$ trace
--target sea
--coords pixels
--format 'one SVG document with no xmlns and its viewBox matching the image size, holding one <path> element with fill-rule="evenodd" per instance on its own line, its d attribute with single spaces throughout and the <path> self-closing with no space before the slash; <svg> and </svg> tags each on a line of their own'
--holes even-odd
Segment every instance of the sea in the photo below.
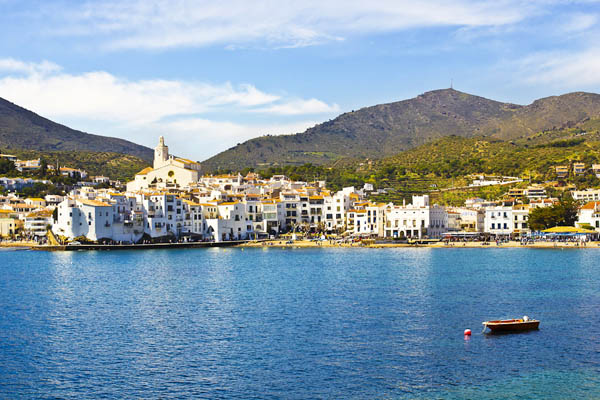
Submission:
<svg viewBox="0 0 600 400">
<path fill-rule="evenodd" d="M 210 248 L 136 251 L 76 251 L 72 252 L 0 251 L 0 398 L 70 399 L 165 398 L 256 399 L 599 399 L 600 391 L 600 249 L 443 249 L 421 248 L 365 249 L 357 248 Z M 517 334 L 492 335 L 481 333 L 483 320 L 526 316 L 541 320 L 540 330 Z M 464 329 L 472 329 L 472 336 L 464 336 Z"/>
</svg>

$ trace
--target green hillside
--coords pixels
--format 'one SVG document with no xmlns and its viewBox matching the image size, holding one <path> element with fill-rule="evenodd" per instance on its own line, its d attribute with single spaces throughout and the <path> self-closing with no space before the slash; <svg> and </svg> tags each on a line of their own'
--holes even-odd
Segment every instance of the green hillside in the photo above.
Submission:
<svg viewBox="0 0 600 400">
<path fill-rule="evenodd" d="M 0 98 L 0 148 L 5 149 L 13 153 L 17 150 L 66 151 L 109 152 L 131 155 L 149 161 L 154 157 L 152 149 L 121 139 L 84 133 L 53 122 L 6 100 Z"/>
<path fill-rule="evenodd" d="M 408 199 L 412 194 L 433 193 L 440 202 L 460 204 L 466 197 L 477 196 L 495 199 L 509 187 L 466 188 L 476 174 L 491 175 L 517 176 L 535 182 L 557 179 L 553 167 L 557 165 L 569 165 L 576 161 L 583 162 L 589 167 L 595 163 L 600 163 L 600 119 L 593 119 L 569 128 L 539 132 L 528 139 L 513 141 L 503 141 L 483 136 L 468 138 L 451 135 L 380 160 L 354 159 L 342 159 L 328 166 L 308 164 L 300 166 L 292 165 L 254 169 L 266 177 L 282 173 L 299 180 L 327 180 L 329 186 L 336 190 L 346 186 L 361 185 L 366 182 L 374 184 L 379 189 L 386 189 L 388 193 L 375 197 L 379 201 Z M 569 177 L 569 181 L 580 187 L 599 185 L 600 181 L 591 174 L 580 177 Z M 446 188 L 460 188 L 455 191 L 445 192 Z"/>
<path fill-rule="evenodd" d="M 131 180 L 135 174 L 150 164 L 148 162 L 137 157 L 125 154 L 121 154 L 110 152 L 97 152 L 65 151 L 47 152 L 31 150 L 10 150 L 10 153 L 15 155 L 22 159 L 33 159 L 40 158 L 48 164 L 63 166 L 85 170 L 91 175 L 101 175 L 116 179 L 123 181 Z M 1 151 L 6 151 L 3 147 Z"/>
<path fill-rule="evenodd" d="M 580 92 L 540 99 L 527 106 L 499 102 L 449 89 L 428 92 L 412 99 L 369 107 L 343 114 L 334 119 L 315 126 L 302 133 L 280 136 L 265 136 L 247 141 L 209 159 L 203 163 L 205 171 L 246 167 L 264 168 L 269 166 L 296 165 L 307 163 L 326 165 L 347 157 L 381 159 L 451 135 L 467 138 L 484 136 L 495 139 L 520 141 L 544 131 L 565 129 L 576 126 L 589 119 L 600 117 L 600 95 Z"/>
</svg>

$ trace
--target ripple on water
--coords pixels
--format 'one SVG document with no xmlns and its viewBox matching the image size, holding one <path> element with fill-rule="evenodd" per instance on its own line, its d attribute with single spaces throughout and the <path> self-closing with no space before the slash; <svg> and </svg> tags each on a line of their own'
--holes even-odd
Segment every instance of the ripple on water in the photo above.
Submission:
<svg viewBox="0 0 600 400">
<path fill-rule="evenodd" d="M 571 251 L 520 249 L 244 249 L 204 249 L 131 252 L 2 252 L 0 267 L 0 397 L 70 398 L 125 397 L 292 398 L 336 397 L 485 398 L 600 398 L 600 340 L 595 328 L 600 320 L 600 265 L 597 250 Z M 525 315 L 541 319 L 540 331 L 516 335 L 478 335 L 482 320 Z M 466 327 L 476 333 L 466 341 L 462 334 Z"/>
</svg>

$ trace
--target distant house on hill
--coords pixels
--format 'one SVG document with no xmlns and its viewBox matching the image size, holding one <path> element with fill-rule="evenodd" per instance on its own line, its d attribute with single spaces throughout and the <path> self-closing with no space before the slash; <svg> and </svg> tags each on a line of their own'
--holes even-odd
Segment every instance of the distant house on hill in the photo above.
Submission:
<svg viewBox="0 0 600 400">
<path fill-rule="evenodd" d="M 76 178 L 78 175 L 80 179 L 85 179 L 88 175 L 86 171 L 67 167 L 61 167 L 60 170 L 60 174 L 64 176 L 68 176 L 72 178 Z"/>
<path fill-rule="evenodd" d="M 39 158 L 38 159 L 28 160 L 18 160 L 14 162 L 15 166 L 15 168 L 19 171 L 24 172 L 29 171 L 33 171 L 37 170 L 41 168 L 41 162 Z"/>
<path fill-rule="evenodd" d="M 583 163 L 574 163 L 573 166 L 573 171 L 574 175 L 583 175 L 585 172 L 585 164 Z"/>
<path fill-rule="evenodd" d="M 555 166 L 555 171 L 558 178 L 564 178 L 568 176 L 569 171 L 569 167 L 567 166 Z"/>
<path fill-rule="evenodd" d="M 13 162 L 13 163 L 17 161 L 18 157 L 14 155 L 4 154 L 0 154 L 0 158 L 6 159 Z"/>
</svg>

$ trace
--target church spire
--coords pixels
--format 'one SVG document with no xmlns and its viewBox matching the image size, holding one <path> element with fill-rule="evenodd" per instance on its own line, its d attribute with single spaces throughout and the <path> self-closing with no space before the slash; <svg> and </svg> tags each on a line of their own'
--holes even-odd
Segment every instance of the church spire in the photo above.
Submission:
<svg viewBox="0 0 600 400">
<path fill-rule="evenodd" d="M 159 136 L 159 142 L 154 152 L 154 163 L 153 165 L 154 169 L 160 168 L 166 164 L 169 156 L 168 151 L 168 146 L 165 145 L 163 136 Z"/>
</svg>

